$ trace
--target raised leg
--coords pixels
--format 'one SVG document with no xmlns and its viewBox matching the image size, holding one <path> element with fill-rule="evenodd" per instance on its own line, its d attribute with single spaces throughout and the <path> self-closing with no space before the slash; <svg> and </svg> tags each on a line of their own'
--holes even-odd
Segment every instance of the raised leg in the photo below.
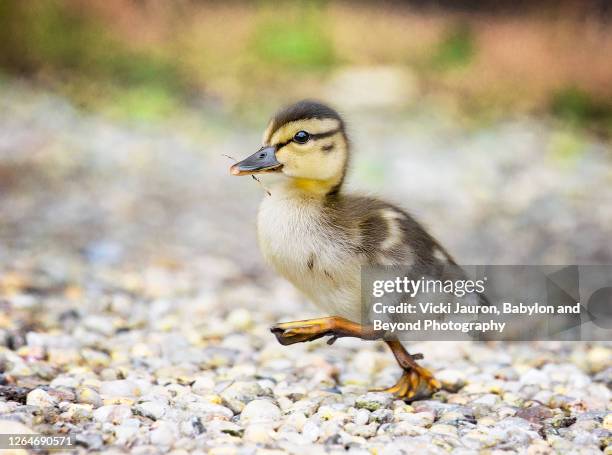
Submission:
<svg viewBox="0 0 612 455">
<path fill-rule="evenodd" d="M 355 337 L 368 340 L 375 340 L 384 336 L 384 332 L 380 331 L 375 331 L 371 328 L 350 321 L 341 317 L 324 317 L 326 318 L 313 319 L 280 323 L 272 326 L 270 330 L 281 344 L 286 345 L 302 342 L 312 341 L 327 336 L 331 337 L 327 344 L 333 344 L 338 338 L 345 337 Z"/>
</svg>

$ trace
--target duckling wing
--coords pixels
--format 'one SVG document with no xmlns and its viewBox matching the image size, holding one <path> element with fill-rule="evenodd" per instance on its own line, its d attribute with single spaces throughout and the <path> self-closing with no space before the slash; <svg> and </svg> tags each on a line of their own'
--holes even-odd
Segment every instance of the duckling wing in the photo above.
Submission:
<svg viewBox="0 0 612 455">
<path fill-rule="evenodd" d="M 327 212 L 331 223 L 336 226 L 340 232 L 348 233 L 355 252 L 363 256 L 362 265 L 402 265 L 417 264 L 425 266 L 456 264 L 450 254 L 409 214 L 396 206 L 384 201 L 370 197 L 350 196 L 344 196 L 328 201 Z"/>
</svg>

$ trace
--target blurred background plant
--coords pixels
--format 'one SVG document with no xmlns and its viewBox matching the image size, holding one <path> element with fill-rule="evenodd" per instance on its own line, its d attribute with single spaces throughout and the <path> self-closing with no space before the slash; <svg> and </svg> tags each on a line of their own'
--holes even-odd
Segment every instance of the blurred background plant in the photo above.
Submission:
<svg viewBox="0 0 612 455">
<path fill-rule="evenodd" d="M 385 68 L 411 86 L 392 101 L 397 108 L 413 107 L 424 99 L 444 105 L 468 121 L 482 121 L 514 113 L 548 114 L 566 123 L 608 135 L 612 129 L 612 33 L 610 9 L 606 0 L 526 2 L 459 1 L 365 2 L 300 1 L 290 2 L 231 2 L 95 0 L 4 0 L 0 5 L 0 70 L 7 77 L 25 77 L 69 95 L 80 107 L 147 120 L 163 118 L 185 107 L 219 106 L 233 113 L 261 115 L 280 102 L 306 95 L 325 96 L 338 78 L 346 83 L 347 72 L 368 68 Z M 361 91 L 386 90 L 378 85 L 390 80 L 370 76 L 372 87 L 361 85 Z"/>
<path fill-rule="evenodd" d="M 167 255 L 172 243 L 195 254 L 255 252 L 254 228 L 244 233 L 240 223 L 252 223 L 261 191 L 251 180 L 228 179 L 226 154 L 238 158 L 252 152 L 272 111 L 302 96 L 324 99 L 345 114 L 355 150 L 349 184 L 396 200 L 411 210 L 463 260 L 538 263 L 609 263 L 609 225 L 612 221 L 612 152 L 612 12 L 607 0 L 512 1 L 416 0 L 405 2 L 278 1 L 224 2 L 141 0 L 1 0 L 0 11 L 0 240 L 27 254 L 24 243 L 82 254 L 101 245 L 114 245 L 111 251 L 135 251 L 137 242 L 155 255 Z"/>
</svg>

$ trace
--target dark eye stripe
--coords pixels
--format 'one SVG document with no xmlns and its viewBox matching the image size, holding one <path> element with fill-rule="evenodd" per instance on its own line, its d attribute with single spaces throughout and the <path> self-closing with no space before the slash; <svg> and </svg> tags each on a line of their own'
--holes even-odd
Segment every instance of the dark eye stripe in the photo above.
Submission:
<svg viewBox="0 0 612 455">
<path fill-rule="evenodd" d="M 338 128 L 336 129 L 321 133 L 310 134 L 310 137 L 313 139 L 319 139 L 329 137 L 339 132 L 341 130 Z"/>
<path fill-rule="evenodd" d="M 332 130 L 326 132 L 310 134 L 310 139 L 315 140 L 329 137 L 334 135 L 341 131 L 341 130 L 342 129 L 339 128 Z M 276 149 L 277 151 L 292 142 L 294 142 L 293 138 L 290 139 L 284 142 L 276 144 Z"/>
</svg>

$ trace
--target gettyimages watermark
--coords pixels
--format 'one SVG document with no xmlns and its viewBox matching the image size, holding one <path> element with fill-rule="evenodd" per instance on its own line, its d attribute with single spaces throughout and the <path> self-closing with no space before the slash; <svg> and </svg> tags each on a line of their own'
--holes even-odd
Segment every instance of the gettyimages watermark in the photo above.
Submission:
<svg viewBox="0 0 612 455">
<path fill-rule="evenodd" d="M 597 341 L 612 340 L 612 266 L 576 265 L 564 266 L 502 265 L 487 266 L 481 265 L 462 266 L 438 265 L 370 266 L 362 267 L 362 323 L 382 332 L 387 337 L 406 341 L 429 340 L 480 340 L 529 341 L 536 340 Z"/>
</svg>

